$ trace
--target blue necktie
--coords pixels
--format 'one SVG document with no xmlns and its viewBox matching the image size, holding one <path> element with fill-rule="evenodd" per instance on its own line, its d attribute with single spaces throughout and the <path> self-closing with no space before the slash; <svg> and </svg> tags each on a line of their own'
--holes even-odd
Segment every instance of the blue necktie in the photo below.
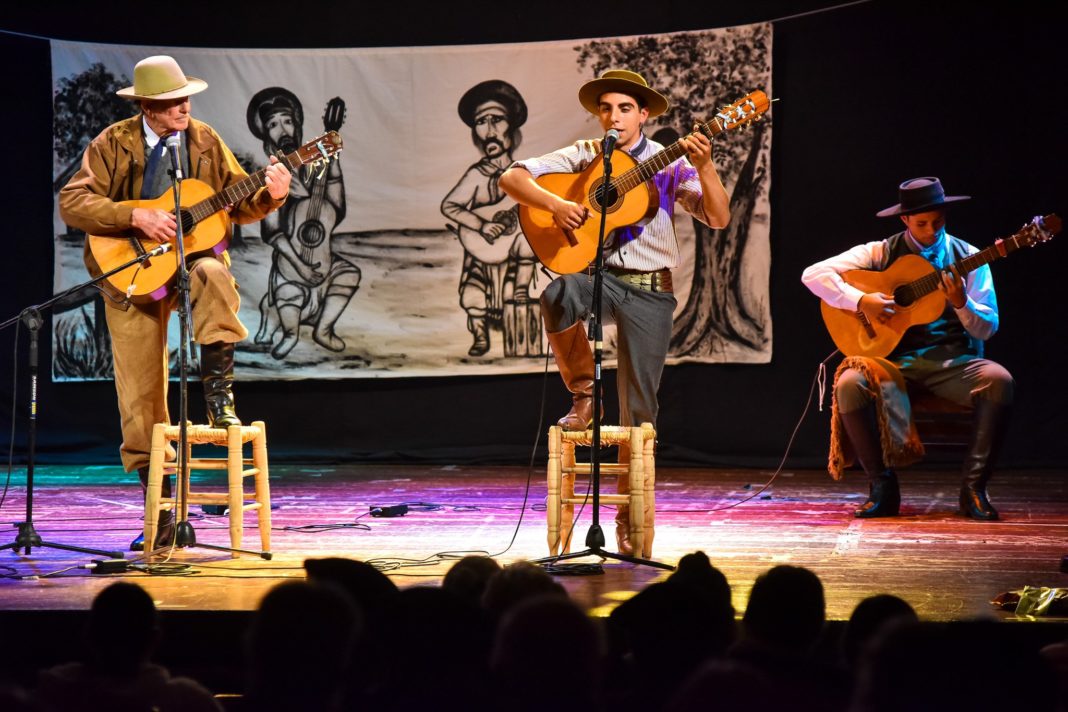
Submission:
<svg viewBox="0 0 1068 712">
<path fill-rule="evenodd" d="M 165 148 L 165 143 L 162 137 L 161 137 L 152 151 L 147 162 L 143 177 L 143 181 L 141 199 L 151 199 L 158 196 L 148 194 L 154 184 L 155 175 L 160 159 Z"/>
</svg>

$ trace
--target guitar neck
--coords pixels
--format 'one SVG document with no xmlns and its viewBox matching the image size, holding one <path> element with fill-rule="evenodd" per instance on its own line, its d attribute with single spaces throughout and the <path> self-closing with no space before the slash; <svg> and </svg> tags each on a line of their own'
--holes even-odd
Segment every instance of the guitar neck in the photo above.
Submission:
<svg viewBox="0 0 1068 712">
<path fill-rule="evenodd" d="M 994 244 L 974 254 L 964 258 L 954 263 L 954 267 L 962 278 L 971 272 L 998 259 L 1002 258 L 1022 247 L 1020 243 L 1020 235 L 1016 234 L 1009 238 L 996 240 Z M 917 299 L 938 289 L 941 282 L 941 273 L 936 271 L 921 278 L 907 285 Z"/>
<path fill-rule="evenodd" d="M 686 151 L 680 140 L 673 143 L 653 156 L 639 163 L 613 180 L 613 185 L 619 193 L 625 193 L 649 180 L 657 173 L 684 156 Z M 718 116 L 707 122 L 699 124 L 697 129 L 711 138 L 726 129 Z"/>
<path fill-rule="evenodd" d="M 265 180 L 266 168 L 262 168 L 208 198 L 189 207 L 185 210 L 191 217 L 194 224 L 198 223 L 230 205 L 234 205 L 251 195 L 266 185 Z M 299 152 L 294 152 L 283 157 L 281 161 L 292 171 L 302 164 Z"/>
</svg>

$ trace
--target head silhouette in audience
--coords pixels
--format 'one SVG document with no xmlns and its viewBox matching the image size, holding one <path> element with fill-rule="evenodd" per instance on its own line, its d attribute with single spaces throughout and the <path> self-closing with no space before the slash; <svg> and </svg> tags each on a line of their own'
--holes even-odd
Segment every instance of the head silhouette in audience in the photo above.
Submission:
<svg viewBox="0 0 1068 712">
<path fill-rule="evenodd" d="M 495 685 L 498 708 L 526 712 L 539 712 L 543 710 L 593 710 L 599 707 L 604 648 L 600 629 L 583 610 L 568 598 L 553 594 L 545 594 L 521 600 L 506 612 L 498 625 L 490 662 Z"/>
<path fill-rule="evenodd" d="M 848 668 L 854 668 L 863 650 L 887 623 L 901 618 L 911 621 L 917 621 L 918 617 L 912 607 L 904 600 L 896 596 L 888 594 L 879 594 L 864 599 L 855 607 L 847 624 L 841 642 L 841 650 L 843 662 Z"/>
<path fill-rule="evenodd" d="M 481 601 L 489 580 L 494 575 L 501 570 L 501 566 L 493 559 L 487 556 L 468 555 L 462 558 L 452 566 L 443 578 L 442 587 L 477 605 L 481 605 Z"/>
<path fill-rule="evenodd" d="M 803 567 L 780 565 L 772 568 L 757 578 L 751 590 L 743 620 L 746 637 L 767 647 L 802 654 L 806 653 L 820 636 L 825 622 L 825 603 L 822 583 L 815 573 Z"/>
<path fill-rule="evenodd" d="M 650 585 L 614 609 L 608 619 L 611 664 L 617 669 L 616 676 L 631 677 L 635 697 L 643 705 L 661 705 L 664 690 L 678 688 L 705 660 L 722 656 L 734 637 L 734 614 L 728 582 L 721 572 L 713 566 L 704 553 L 697 552 L 683 557 L 674 573 L 665 581 Z"/>
<path fill-rule="evenodd" d="M 211 694 L 200 684 L 188 678 L 171 676 L 167 669 L 151 661 L 152 654 L 161 637 L 155 605 L 150 595 L 135 583 L 121 581 L 110 584 L 94 598 L 84 634 L 84 660 L 54 666 L 39 673 L 35 697 L 43 710 L 106 710 L 110 712 L 156 709 L 216 712 L 221 709 Z"/>
<path fill-rule="evenodd" d="M 290 581 L 278 585 L 267 593 L 256 612 L 246 638 L 246 699 L 249 710 L 290 710 L 299 709 L 332 710 L 337 708 L 345 691 L 342 684 L 350 673 L 350 659 L 362 627 L 362 613 L 350 595 L 334 584 L 323 582 Z"/>
<path fill-rule="evenodd" d="M 506 566 L 489 578 L 482 600 L 482 606 L 494 621 L 499 620 L 507 610 L 524 599 L 545 594 L 567 597 L 567 591 L 558 583 L 540 566 L 526 561 L 519 561 Z"/>
</svg>

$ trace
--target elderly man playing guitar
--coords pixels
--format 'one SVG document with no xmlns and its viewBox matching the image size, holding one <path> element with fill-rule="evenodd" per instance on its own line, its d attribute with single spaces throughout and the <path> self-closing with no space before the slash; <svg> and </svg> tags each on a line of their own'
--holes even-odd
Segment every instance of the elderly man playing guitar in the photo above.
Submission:
<svg viewBox="0 0 1068 712">
<path fill-rule="evenodd" d="M 729 199 L 712 160 L 712 143 L 706 134 L 696 131 L 679 140 L 676 154 L 639 183 L 637 192 L 651 193 L 650 212 L 606 235 L 602 302 L 604 321 L 617 324 L 618 346 L 617 382 L 621 425 L 655 424 L 658 411 L 657 393 L 667 354 L 676 300 L 672 292 L 671 270 L 679 264 L 679 249 L 672 221 L 676 201 L 688 213 L 712 227 L 721 229 L 729 222 Z M 515 162 L 501 177 L 500 186 L 518 203 L 534 210 L 561 236 L 557 242 L 578 244 L 577 232 L 592 229 L 593 247 L 571 268 L 548 261 L 548 268 L 561 273 L 542 293 L 541 306 L 546 332 L 564 383 L 573 395 L 572 409 L 558 422 L 565 430 L 584 430 L 591 425 L 595 360 L 582 322 L 591 309 L 594 277 L 587 265 L 595 252 L 598 220 L 591 220 L 591 210 L 570 196 L 564 197 L 543 186 L 538 179 L 557 174 L 577 174 L 601 159 L 602 140 L 584 140 L 540 157 Z M 615 68 L 584 84 L 578 92 L 580 105 L 599 119 L 603 131 L 618 133 L 616 148 L 638 162 L 666 152 L 642 133 L 645 122 L 668 111 L 669 101 L 636 73 Z M 633 553 L 628 539 L 626 507 L 617 512 L 617 542 L 621 553 Z M 524 233 L 544 263 L 546 251 L 537 244 L 538 227 L 524 222 Z"/>
<path fill-rule="evenodd" d="M 964 516 L 987 522 L 999 518 L 987 495 L 987 486 L 1004 438 L 1015 382 L 1004 367 L 983 357 L 983 343 L 998 330 L 998 308 L 988 261 L 998 256 L 997 251 L 976 260 L 980 250 L 945 231 L 947 206 L 969 196 L 946 196 L 938 177 L 925 177 L 906 181 L 899 186 L 899 203 L 876 214 L 881 217 L 899 217 L 905 229 L 884 240 L 864 244 L 806 268 L 801 282 L 824 301 L 825 321 L 847 358 L 839 369 L 834 389 L 836 417 L 850 448 L 869 479 L 869 498 L 854 516 L 865 518 L 897 516 L 900 505 L 900 492 L 890 453 L 886 452 L 887 414 L 877 403 L 885 389 L 880 381 L 924 389 L 939 397 L 974 409 L 973 434 L 964 462 L 959 507 Z M 902 268 L 913 271 L 906 285 L 880 284 L 878 277 Z M 855 326 L 855 336 L 837 335 L 839 324 Z M 965 277 L 962 265 L 970 270 Z"/>
<path fill-rule="evenodd" d="M 169 160 L 162 156 L 167 137 L 178 136 L 178 153 L 184 175 L 219 191 L 250 179 L 213 128 L 190 117 L 190 96 L 206 89 L 205 81 L 185 75 L 171 56 L 151 56 L 136 63 L 133 86 L 119 91 L 118 95 L 137 101 L 141 113 L 105 128 L 87 147 L 80 168 L 59 194 L 60 214 L 65 223 L 87 232 L 86 264 L 92 274 L 104 271 L 90 248 L 93 240 L 125 248 L 128 242 L 165 243 L 176 239 L 176 214 L 165 209 L 137 205 L 170 192 Z M 120 452 L 125 471 L 137 471 L 146 486 L 153 424 L 169 421 L 166 397 L 168 374 L 167 322 L 174 301 L 168 289 L 134 300 L 134 283 L 125 294 L 110 283 L 102 283 L 107 305 L 106 316 L 111 342 L 123 440 Z M 231 391 L 235 344 L 249 334 L 238 317 L 239 299 L 225 250 L 190 260 L 190 300 L 193 308 L 191 330 L 200 348 L 201 371 L 209 420 L 215 428 L 239 424 Z M 292 176 L 287 167 L 275 158 L 263 173 L 261 187 L 239 192 L 246 197 L 216 209 L 228 238 L 230 220 L 240 223 L 257 221 L 284 203 Z M 173 533 L 173 513 L 160 512 L 158 545 L 169 541 Z M 139 551 L 144 545 L 140 535 L 130 546 Z M 170 478 L 165 478 L 163 496 L 170 496 Z M 137 282 L 146 277 L 146 271 L 134 271 Z"/>
</svg>

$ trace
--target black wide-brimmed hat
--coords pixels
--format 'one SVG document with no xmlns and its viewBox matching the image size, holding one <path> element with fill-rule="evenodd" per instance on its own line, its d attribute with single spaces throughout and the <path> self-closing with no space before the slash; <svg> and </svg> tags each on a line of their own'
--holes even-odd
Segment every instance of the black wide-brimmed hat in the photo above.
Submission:
<svg viewBox="0 0 1068 712">
<path fill-rule="evenodd" d="M 267 132 L 265 125 L 268 118 L 275 113 L 282 111 L 287 111 L 291 113 L 295 122 L 299 125 L 303 126 L 303 111 L 301 101 L 290 91 L 282 87 L 268 87 L 256 93 L 251 99 L 247 107 L 246 118 L 249 129 L 259 139 L 266 140 Z"/>
<path fill-rule="evenodd" d="M 899 203 L 876 213 L 878 217 L 909 215 L 937 209 L 950 203 L 969 200 L 971 196 L 946 196 L 939 178 L 935 177 L 923 177 L 907 180 L 899 185 Z"/>
<path fill-rule="evenodd" d="M 502 80 L 493 79 L 484 81 L 475 85 L 465 92 L 458 103 L 457 110 L 460 117 L 468 126 L 474 126 L 476 118 L 476 110 L 481 106 L 488 103 L 496 103 L 508 114 L 510 126 L 514 129 L 523 125 L 528 118 L 528 111 L 524 100 L 516 88 L 512 85 Z"/>
</svg>

